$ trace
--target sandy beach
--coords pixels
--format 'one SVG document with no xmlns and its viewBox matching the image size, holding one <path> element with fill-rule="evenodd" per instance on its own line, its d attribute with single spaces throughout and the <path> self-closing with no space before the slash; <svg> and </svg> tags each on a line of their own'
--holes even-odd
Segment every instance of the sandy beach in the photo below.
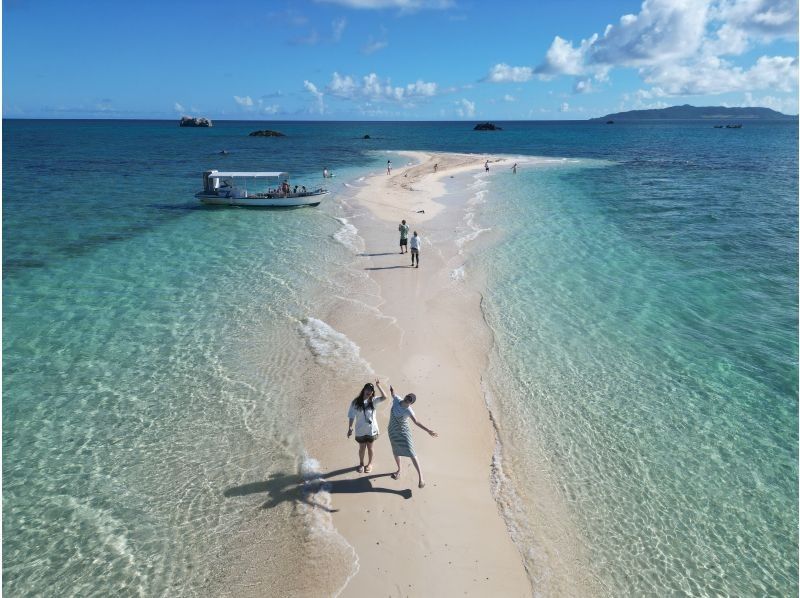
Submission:
<svg viewBox="0 0 800 598">
<path fill-rule="evenodd" d="M 355 221 L 366 248 L 359 258 L 377 293 L 377 307 L 387 325 L 378 327 L 349 310 L 341 310 L 329 323 L 361 347 L 361 356 L 369 363 L 387 391 L 391 383 L 399 394 L 417 393 L 416 416 L 440 435 L 435 439 L 412 424 L 412 432 L 428 487 L 417 489 L 417 476 L 409 459 L 403 459 L 403 473 L 399 482 L 388 477 L 395 467 L 387 434 L 388 407 L 379 407 L 381 435 L 376 444 L 372 474 L 357 474 L 357 444 L 345 438 L 347 401 L 341 400 L 341 421 L 332 423 L 334 434 L 316 447 L 324 471 L 351 470 L 327 481 L 364 479 L 350 492 L 333 492 L 333 523 L 358 555 L 358 569 L 342 591 L 341 596 L 399 595 L 482 595 L 529 596 L 532 590 L 518 550 L 512 542 L 491 492 L 490 476 L 495 437 L 480 385 L 489 339 L 479 308 L 479 296 L 453 281 L 452 271 L 461 259 L 452 232 L 464 213 L 444 206 L 445 181 L 457 177 L 472 177 L 490 157 L 472 155 L 404 153 L 398 162 L 415 164 L 369 177 L 354 199 L 368 210 Z M 410 254 L 399 255 L 397 227 L 402 217 L 423 237 L 420 268 L 410 268 Z"/>
</svg>

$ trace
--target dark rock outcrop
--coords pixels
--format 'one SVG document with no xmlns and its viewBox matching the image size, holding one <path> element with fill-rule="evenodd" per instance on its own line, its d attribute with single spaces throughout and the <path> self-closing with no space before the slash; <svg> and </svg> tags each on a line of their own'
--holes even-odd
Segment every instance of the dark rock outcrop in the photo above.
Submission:
<svg viewBox="0 0 800 598">
<path fill-rule="evenodd" d="M 479 131 L 483 131 L 487 130 L 491 131 L 498 130 L 502 130 L 502 128 L 497 126 L 492 123 L 486 122 L 488 123 L 482 123 L 476 124 L 473 130 Z"/>
<path fill-rule="evenodd" d="M 371 139 L 370 135 L 367 134 L 363 136 L 363 139 Z"/>
<path fill-rule="evenodd" d="M 212 121 L 204 117 L 195 117 L 183 116 L 180 121 L 179 126 L 182 127 L 212 127 Z"/>
<path fill-rule="evenodd" d="M 278 131 L 266 130 L 255 131 L 250 133 L 249 136 L 266 137 L 282 137 L 286 135 Z"/>
</svg>

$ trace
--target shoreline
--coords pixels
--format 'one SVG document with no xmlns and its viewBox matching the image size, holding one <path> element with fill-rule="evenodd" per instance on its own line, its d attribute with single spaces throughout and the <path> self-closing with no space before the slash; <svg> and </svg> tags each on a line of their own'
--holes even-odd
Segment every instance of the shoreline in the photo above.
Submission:
<svg viewBox="0 0 800 598">
<path fill-rule="evenodd" d="M 334 411 L 331 438 L 310 444 L 326 472 L 342 472 L 328 483 L 364 484 L 350 492 L 338 492 L 334 486 L 332 524 L 357 555 L 358 565 L 340 591 L 340 596 L 362 596 L 392 588 L 392 593 L 415 594 L 531 596 L 532 588 L 520 550 L 513 542 L 493 493 L 492 479 L 497 438 L 482 390 L 482 373 L 486 370 L 491 337 L 480 310 L 480 295 L 452 277 L 453 260 L 463 265 L 464 255 L 452 232 L 463 224 L 463 211 L 444 205 L 452 200 L 465 205 L 465 197 L 450 195 L 445 184 L 454 178 L 474 182 L 473 174 L 481 172 L 488 156 L 402 152 L 396 154 L 412 160 L 413 164 L 366 177 L 352 198 L 355 205 L 366 210 L 352 216 L 365 247 L 354 265 L 365 272 L 384 327 L 341 309 L 325 322 L 354 342 L 386 389 L 392 384 L 400 395 L 413 391 L 419 397 L 415 409 L 419 420 L 440 434 L 434 439 L 413 425 L 412 433 L 428 486 L 418 490 L 416 473 L 409 460 L 403 458 L 401 480 L 395 481 L 387 476 L 395 467 L 386 433 L 388 406 L 377 408 L 381 435 L 376 442 L 372 474 L 357 474 L 357 443 L 344 439 L 346 402 L 336 392 L 336 409 L 341 410 L 341 439 Z M 399 255 L 396 227 L 402 217 L 423 237 L 420 269 L 411 269 L 409 255 Z M 348 387 L 353 396 L 358 389 L 352 381 Z M 439 162 L 438 172 L 433 173 L 433 164 Z"/>
</svg>

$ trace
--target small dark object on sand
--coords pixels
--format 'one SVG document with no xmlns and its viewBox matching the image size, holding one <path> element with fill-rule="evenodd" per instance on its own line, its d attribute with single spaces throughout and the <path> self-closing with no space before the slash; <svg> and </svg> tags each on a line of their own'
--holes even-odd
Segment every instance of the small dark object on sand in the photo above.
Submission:
<svg viewBox="0 0 800 598">
<path fill-rule="evenodd" d="M 424 214 L 426 212 L 423 210 L 419 210 L 415 213 L 420 213 Z"/>
</svg>

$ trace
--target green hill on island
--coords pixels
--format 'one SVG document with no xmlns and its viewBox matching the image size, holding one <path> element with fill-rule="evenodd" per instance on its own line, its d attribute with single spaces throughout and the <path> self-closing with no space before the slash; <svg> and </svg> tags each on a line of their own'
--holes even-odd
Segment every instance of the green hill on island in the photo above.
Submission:
<svg viewBox="0 0 800 598">
<path fill-rule="evenodd" d="M 796 119 L 797 115 L 787 115 L 766 107 L 724 107 L 720 106 L 708 107 L 696 107 L 689 104 L 659 109 L 635 110 L 611 114 L 601 117 L 591 118 L 590 121 L 598 121 L 617 120 L 621 121 L 632 120 L 722 120 L 726 119 L 749 120 L 781 120 Z"/>
</svg>

